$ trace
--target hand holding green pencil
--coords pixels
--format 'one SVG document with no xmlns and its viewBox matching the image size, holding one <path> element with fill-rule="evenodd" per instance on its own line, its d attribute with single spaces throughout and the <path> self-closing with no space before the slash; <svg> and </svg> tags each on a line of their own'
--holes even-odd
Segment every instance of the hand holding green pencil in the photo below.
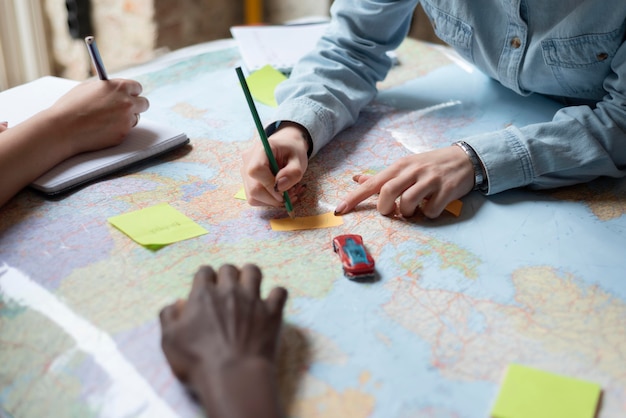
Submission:
<svg viewBox="0 0 626 418">
<path fill-rule="evenodd" d="M 240 66 L 236 67 L 236 72 L 243 90 L 245 96 L 253 118 L 270 164 L 270 168 L 273 174 L 276 175 L 280 169 L 274 156 L 266 134 L 264 130 L 252 97 L 248 86 Z M 290 218 L 295 218 L 295 213 L 287 191 L 286 190 L 283 194 L 286 209 Z"/>
</svg>

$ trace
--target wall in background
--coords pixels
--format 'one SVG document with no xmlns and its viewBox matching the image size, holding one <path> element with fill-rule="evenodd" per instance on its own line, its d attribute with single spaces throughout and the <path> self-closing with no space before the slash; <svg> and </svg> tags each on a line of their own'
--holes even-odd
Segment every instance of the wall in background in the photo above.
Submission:
<svg viewBox="0 0 626 418">
<path fill-rule="evenodd" d="M 50 72 L 50 57 L 46 39 L 46 30 L 43 24 L 44 20 L 40 0 L 0 0 L 0 90 L 36 78 L 41 74 L 46 74 Z"/>
<path fill-rule="evenodd" d="M 161 0 L 91 0 L 91 6 L 92 24 L 101 54 L 109 72 L 131 65 L 149 60 L 155 53 L 155 42 L 157 34 L 157 25 L 154 19 L 154 3 Z M 72 39 L 67 26 L 67 9 L 64 0 L 42 0 L 45 6 L 46 16 L 50 29 L 49 41 L 53 59 L 53 74 L 77 80 L 81 80 L 90 76 L 91 66 L 83 39 Z"/>
<path fill-rule="evenodd" d="M 160 54 L 186 46 L 217 39 L 230 37 L 229 27 L 244 23 L 243 1 L 223 0 L 92 0 L 92 21 L 99 48 L 108 69 L 111 72 L 146 61 Z M 44 2 L 51 31 L 51 48 L 54 61 L 54 73 L 60 76 L 80 80 L 89 76 L 91 68 L 84 44 L 81 40 L 71 39 L 67 27 L 67 12 L 64 0 L 40 0 Z M 330 0 L 265 0 L 264 9 L 265 21 L 269 23 L 277 23 L 310 15 L 328 15 Z"/>
</svg>

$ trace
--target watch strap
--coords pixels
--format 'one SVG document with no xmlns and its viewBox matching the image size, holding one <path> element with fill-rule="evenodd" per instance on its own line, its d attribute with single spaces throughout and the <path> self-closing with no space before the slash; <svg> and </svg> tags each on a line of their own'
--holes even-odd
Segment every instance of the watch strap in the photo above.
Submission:
<svg viewBox="0 0 626 418">
<path fill-rule="evenodd" d="M 472 164 L 474 172 L 474 186 L 473 190 L 478 190 L 484 192 L 487 190 L 487 179 L 484 167 L 477 154 L 473 148 L 468 144 L 464 141 L 458 141 L 453 144 L 462 149 L 465 153 L 469 159 Z"/>
</svg>

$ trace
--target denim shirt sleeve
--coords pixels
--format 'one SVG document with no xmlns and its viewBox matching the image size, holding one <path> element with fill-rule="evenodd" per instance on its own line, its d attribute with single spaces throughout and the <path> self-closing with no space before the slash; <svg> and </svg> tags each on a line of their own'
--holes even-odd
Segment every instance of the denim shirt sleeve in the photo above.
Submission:
<svg viewBox="0 0 626 418">
<path fill-rule="evenodd" d="M 494 194 L 508 189 L 525 186 L 536 189 L 559 187 L 589 181 L 600 176 L 623 177 L 626 173 L 626 43 L 623 43 L 613 58 L 611 65 L 612 72 L 605 80 L 603 86 L 607 94 L 594 108 L 586 105 L 565 107 L 558 111 L 550 122 L 535 124 L 522 127 L 510 127 L 505 130 L 477 135 L 465 139 L 474 149 L 485 166 L 489 187 L 487 194 Z"/>
<path fill-rule="evenodd" d="M 596 106 L 567 106 L 556 113 L 550 122 L 509 128 L 463 139 L 476 151 L 485 168 L 489 187 L 487 193 L 492 194 L 516 187 L 550 188 L 588 181 L 600 176 L 626 176 L 626 46 L 624 42 L 624 9 L 617 6 L 624 0 L 568 0 L 562 16 L 547 15 L 545 0 L 525 0 L 520 12 L 520 1 L 423 0 L 425 9 L 436 26 L 439 35 L 486 74 L 520 94 L 538 93 L 569 98 L 577 97 Z M 332 19 L 328 31 L 314 51 L 299 62 L 289 80 L 279 86 L 275 95 L 280 105 L 275 116 L 277 120 L 290 120 L 305 126 L 311 135 L 314 155 L 340 131 L 356 122 L 360 110 L 376 96 L 376 82 L 383 80 L 392 65 L 385 52 L 396 48 L 406 36 L 417 0 L 336 0 L 331 9 Z M 570 23 L 579 20 L 585 23 L 586 37 L 614 39 L 615 49 L 607 52 L 610 59 L 602 63 L 603 71 L 595 71 L 596 63 L 581 71 L 569 71 L 582 63 L 562 61 L 580 49 L 580 37 L 566 39 L 569 32 L 579 30 Z M 505 23 L 516 18 L 513 28 L 528 34 L 521 49 L 506 48 L 509 27 Z M 488 15 L 483 8 L 477 9 L 480 4 L 490 4 Z M 449 39 L 454 28 L 464 31 Z M 595 13 L 592 20 L 586 20 L 590 10 Z M 524 17 L 536 25 L 527 27 Z M 604 34 L 606 27 L 619 29 Z M 448 25 L 452 18 L 462 24 Z M 542 29 L 536 33 L 532 32 L 534 26 Z M 580 14 L 571 18 L 567 13 Z"/>
<path fill-rule="evenodd" d="M 289 120 L 299 123 L 309 131 L 313 145 L 313 156 L 340 131 L 355 123 L 362 108 L 376 96 L 376 83 L 384 79 L 391 66 L 391 60 L 385 53 L 397 48 L 407 35 L 417 0 L 343 0 L 334 2 L 331 8 L 332 19 L 329 27 L 314 51 L 303 58 L 294 69 L 288 80 L 280 84 L 276 91 L 276 96 L 279 106 L 274 116 L 276 120 Z"/>
</svg>

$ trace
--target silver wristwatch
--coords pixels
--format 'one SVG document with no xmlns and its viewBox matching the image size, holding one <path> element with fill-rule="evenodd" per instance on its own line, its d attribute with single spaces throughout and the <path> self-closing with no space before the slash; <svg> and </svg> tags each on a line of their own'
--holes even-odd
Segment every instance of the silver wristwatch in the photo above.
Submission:
<svg viewBox="0 0 626 418">
<path fill-rule="evenodd" d="M 474 186 L 473 190 L 478 190 L 485 193 L 488 189 L 488 184 L 487 179 L 484 168 L 477 154 L 471 146 L 464 141 L 458 141 L 453 144 L 459 147 L 465 152 L 472 164 L 474 172 Z"/>
</svg>

